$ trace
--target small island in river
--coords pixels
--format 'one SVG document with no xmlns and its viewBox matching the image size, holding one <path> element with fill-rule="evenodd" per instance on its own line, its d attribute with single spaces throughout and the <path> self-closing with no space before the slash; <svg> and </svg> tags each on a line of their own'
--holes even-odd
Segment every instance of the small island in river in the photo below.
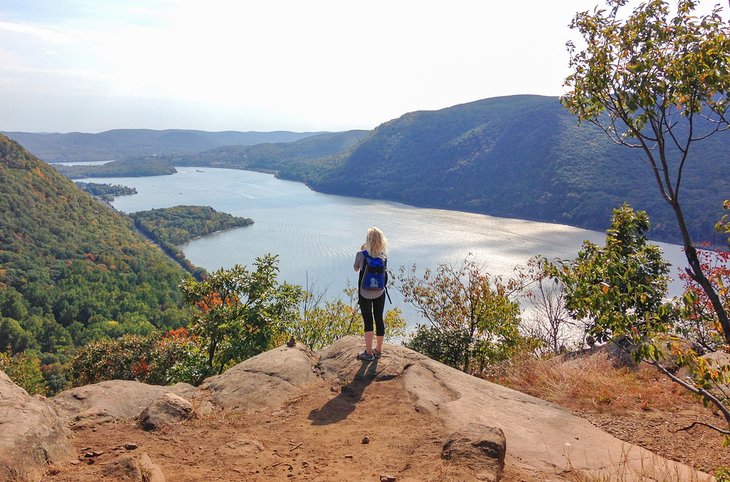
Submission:
<svg viewBox="0 0 730 482">
<path fill-rule="evenodd" d="M 115 197 L 127 195 L 132 195 L 137 194 L 137 190 L 126 186 L 96 183 L 76 182 L 77 186 L 94 196 L 103 200 L 109 203 L 113 201 Z"/>
<path fill-rule="evenodd" d="M 178 247 L 197 237 L 208 235 L 220 231 L 237 227 L 243 227 L 253 224 L 253 219 L 233 216 L 231 214 L 219 212 L 208 206 L 192 206 L 181 205 L 168 208 L 161 208 L 138 212 L 130 214 L 136 228 L 160 246 L 166 253 L 177 261 L 188 271 L 199 279 L 207 273 L 203 268 L 193 266 Z"/>
</svg>

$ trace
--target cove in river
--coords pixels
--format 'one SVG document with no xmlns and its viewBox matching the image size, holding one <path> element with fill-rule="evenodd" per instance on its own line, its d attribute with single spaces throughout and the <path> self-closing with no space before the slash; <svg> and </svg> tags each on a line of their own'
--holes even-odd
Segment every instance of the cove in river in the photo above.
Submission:
<svg viewBox="0 0 730 482">
<path fill-rule="evenodd" d="M 178 167 L 175 175 L 154 177 L 87 179 L 82 181 L 125 185 L 136 188 L 138 195 L 118 197 L 113 203 L 114 207 L 126 213 L 178 205 L 208 205 L 219 211 L 254 219 L 254 225 L 221 232 L 192 241 L 181 248 L 192 263 L 211 271 L 239 264 L 251 266 L 254 259 L 267 253 L 279 254 L 280 279 L 328 293 L 327 298 L 344 297 L 342 290 L 349 283 L 356 286 L 357 276 L 353 269 L 354 255 L 363 242 L 368 226 L 379 226 L 390 242 L 389 268 L 397 273 L 399 267 L 416 264 L 418 274 L 443 262 L 457 263 L 471 252 L 490 274 L 510 277 L 516 265 L 525 264 L 529 258 L 539 254 L 549 258 L 574 259 L 584 239 L 603 245 L 605 234 L 562 225 L 443 210 L 419 208 L 397 203 L 316 193 L 303 184 L 277 179 L 273 175 L 241 170 Z M 680 246 L 658 242 L 671 266 L 673 275 L 686 263 Z M 421 321 L 414 309 L 405 305 L 397 290 L 391 290 L 393 305 L 385 305 L 402 309 L 410 327 Z M 675 280 L 669 293 L 675 295 L 681 293 L 681 284 Z"/>
</svg>

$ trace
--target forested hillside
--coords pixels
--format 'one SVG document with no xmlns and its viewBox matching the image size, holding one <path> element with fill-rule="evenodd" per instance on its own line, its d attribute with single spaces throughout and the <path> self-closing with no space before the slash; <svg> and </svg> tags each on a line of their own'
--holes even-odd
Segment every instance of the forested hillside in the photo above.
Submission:
<svg viewBox="0 0 730 482">
<path fill-rule="evenodd" d="M 203 166 L 270 171 L 277 173 L 280 177 L 293 180 L 308 181 L 317 180 L 336 165 L 337 159 L 349 151 L 359 142 L 368 135 L 370 131 L 358 130 L 320 134 L 292 142 L 259 144 L 250 146 L 227 146 L 192 155 L 180 156 L 165 156 L 170 163 L 176 166 Z"/>
<path fill-rule="evenodd" d="M 197 279 L 201 279 L 208 273 L 204 268 L 196 267 L 187 259 L 179 247 L 194 238 L 237 227 L 250 226 L 254 222 L 251 218 L 235 217 L 227 213 L 219 212 L 208 206 L 175 206 L 168 208 L 159 208 L 130 214 L 136 228 L 155 242 L 162 250 L 179 263 Z"/>
<path fill-rule="evenodd" d="M 131 220 L 108 208 L 11 140 L 0 134 L 0 345 L 3 352 L 8 346 L 13 353 L 31 349 L 43 353 L 63 353 L 68 349 L 105 335 L 116 336 L 125 333 L 146 333 L 157 327 L 179 327 L 190 321 L 177 286 L 185 275 L 182 269 L 133 229 Z"/>
<path fill-rule="evenodd" d="M 436 111 L 410 113 L 381 125 L 323 176 L 312 176 L 309 181 L 315 189 L 331 193 L 393 200 L 415 205 L 469 211 L 495 215 L 561 223 L 599 230 L 607 228 L 612 210 L 627 200 L 633 207 L 649 212 L 653 226 L 651 236 L 657 239 L 677 241 L 674 215 L 661 198 L 650 171 L 638 151 L 613 144 L 602 131 L 589 124 L 578 125 L 574 117 L 564 110 L 556 97 L 514 96 L 488 99 Z M 696 144 L 685 169 L 682 201 L 696 241 L 721 241 L 712 230 L 722 211 L 722 201 L 730 196 L 730 134 L 721 133 Z"/>
</svg>

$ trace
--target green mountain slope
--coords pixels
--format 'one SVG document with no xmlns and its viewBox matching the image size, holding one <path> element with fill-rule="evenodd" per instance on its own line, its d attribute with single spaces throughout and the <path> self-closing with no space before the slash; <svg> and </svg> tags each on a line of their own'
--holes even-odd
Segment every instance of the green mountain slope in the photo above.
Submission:
<svg viewBox="0 0 730 482">
<path fill-rule="evenodd" d="M 266 143 L 248 146 L 226 146 L 186 156 L 166 156 L 165 159 L 175 166 L 202 166 L 269 171 L 277 173 L 280 177 L 293 180 L 310 181 L 316 179 L 334 166 L 338 155 L 348 151 L 370 133 L 360 129 L 342 132 L 318 134 L 297 141 L 277 143 Z"/>
<path fill-rule="evenodd" d="M 600 230 L 606 230 L 612 209 L 628 200 L 635 208 L 649 211 L 653 224 L 652 237 L 675 242 L 678 238 L 673 215 L 662 199 L 640 152 L 613 144 L 602 131 L 589 124 L 579 125 L 555 97 L 529 96 L 512 96 L 482 100 L 437 111 L 411 113 L 381 125 L 323 175 L 308 179 L 314 189 L 331 193 L 392 200 L 420 206 L 443 208 L 560 223 Z M 728 159 L 730 135 L 719 134 L 697 144 L 686 169 L 683 184 L 683 201 L 696 240 L 720 241 L 712 228 L 721 212 L 722 200 L 730 196 L 730 163 Z"/>
<path fill-rule="evenodd" d="M 47 162 L 116 160 L 137 156 L 179 154 L 192 153 L 228 145 L 250 145 L 269 142 L 288 142 L 308 137 L 316 133 L 298 133 L 285 131 L 265 132 L 240 132 L 236 131 L 210 132 L 194 130 L 180 130 L 116 129 L 95 134 L 89 133 L 44 133 L 4 132 L 8 137 L 20 143 L 37 157 Z"/>
<path fill-rule="evenodd" d="M 135 232 L 130 220 L 104 206 L 16 143 L 0 134 L 0 345 L 3 351 L 8 345 L 15 351 L 37 349 L 43 352 L 56 352 L 104 335 L 117 335 L 127 332 L 146 332 L 156 327 L 176 327 L 188 322 L 177 285 L 185 275 L 180 267 Z"/>
<path fill-rule="evenodd" d="M 192 154 L 186 154 L 138 157 L 112 162 L 102 165 L 93 165 L 55 166 L 60 172 L 72 179 L 91 177 L 128 177 L 171 174 L 175 172 L 174 166 L 190 166 L 256 170 L 273 172 L 283 178 L 302 181 L 316 179 L 334 166 L 337 156 L 348 150 L 367 135 L 370 131 L 355 130 L 344 132 L 317 134 L 296 141 L 250 145 L 230 145 Z"/>
</svg>

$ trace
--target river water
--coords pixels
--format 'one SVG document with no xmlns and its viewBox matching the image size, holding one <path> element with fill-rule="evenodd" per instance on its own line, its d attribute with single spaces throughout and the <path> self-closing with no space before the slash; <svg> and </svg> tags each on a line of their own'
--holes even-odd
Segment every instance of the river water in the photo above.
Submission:
<svg viewBox="0 0 730 482">
<path fill-rule="evenodd" d="M 254 219 L 254 225 L 218 233 L 191 241 L 182 249 L 192 263 L 212 271 L 239 263 L 250 266 L 256 257 L 269 253 L 279 255 L 280 279 L 292 283 L 309 286 L 331 298 L 340 297 L 347 283 L 355 285 L 357 278 L 352 266 L 355 254 L 363 242 L 368 226 L 379 226 L 390 242 L 389 268 L 397 272 L 398 267 L 416 265 L 418 273 L 444 262 L 457 263 L 471 252 L 491 275 L 510 277 L 516 265 L 524 265 L 528 259 L 538 254 L 551 258 L 574 259 L 584 239 L 603 244 L 603 233 L 561 225 L 443 210 L 419 208 L 397 203 L 315 193 L 303 184 L 277 179 L 273 175 L 241 170 L 177 167 L 178 173 L 170 176 L 128 178 L 88 179 L 83 181 L 124 185 L 136 188 L 138 195 L 117 197 L 113 205 L 126 213 L 178 205 L 208 205 L 219 211 Z M 665 258 L 673 264 L 672 274 L 685 264 L 681 248 L 676 245 L 657 243 L 663 248 Z M 400 296 L 392 291 L 393 306 L 402 308 L 410 327 L 421 321 L 413 308 L 406 306 Z M 680 282 L 674 281 L 669 294 L 680 294 Z"/>
</svg>

